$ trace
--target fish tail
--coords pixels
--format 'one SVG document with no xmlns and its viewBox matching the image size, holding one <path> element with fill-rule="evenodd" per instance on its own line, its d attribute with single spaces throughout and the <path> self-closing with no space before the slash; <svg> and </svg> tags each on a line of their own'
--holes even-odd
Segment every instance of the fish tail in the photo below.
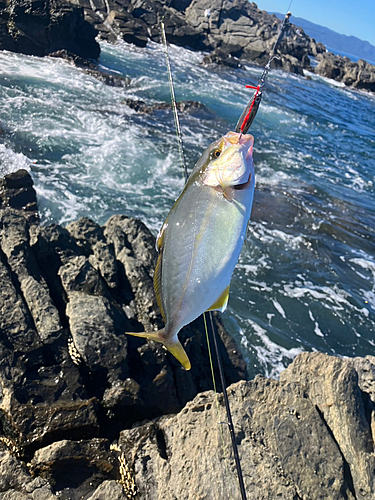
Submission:
<svg viewBox="0 0 375 500">
<path fill-rule="evenodd" d="M 126 334 L 138 337 L 147 338 L 145 339 L 151 340 L 162 343 L 165 347 L 182 365 L 186 370 L 190 370 L 191 364 L 189 359 L 184 349 L 179 340 L 175 341 L 171 340 L 167 340 L 164 338 L 165 334 L 165 328 L 161 328 L 163 329 L 153 332 L 140 332 L 142 333 L 134 332 L 126 332 Z"/>
</svg>

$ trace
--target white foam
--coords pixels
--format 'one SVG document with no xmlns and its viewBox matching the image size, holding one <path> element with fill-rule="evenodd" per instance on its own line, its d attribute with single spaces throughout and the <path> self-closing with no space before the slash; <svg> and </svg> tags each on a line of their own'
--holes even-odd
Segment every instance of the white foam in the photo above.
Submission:
<svg viewBox="0 0 375 500">
<path fill-rule="evenodd" d="M 251 332 L 257 338 L 257 342 L 252 338 L 252 346 L 256 351 L 258 359 L 263 368 L 265 376 L 271 378 L 278 378 L 281 372 L 285 369 L 285 365 L 292 360 L 304 350 L 301 348 L 294 348 L 288 349 L 270 340 L 266 330 L 261 327 L 255 322 L 249 319 L 248 322 Z M 246 348 L 249 348 L 249 341 L 241 330 L 241 341 Z"/>
<path fill-rule="evenodd" d="M 15 172 L 20 169 L 24 169 L 30 172 L 30 164 L 33 161 L 31 160 L 21 153 L 16 153 L 11 149 L 6 147 L 4 144 L 0 144 L 0 176 L 2 176 Z"/>
<path fill-rule="evenodd" d="M 272 298 L 272 302 L 275 308 L 284 319 L 286 319 L 286 315 L 284 310 L 280 303 L 277 300 L 273 299 Z"/>
</svg>

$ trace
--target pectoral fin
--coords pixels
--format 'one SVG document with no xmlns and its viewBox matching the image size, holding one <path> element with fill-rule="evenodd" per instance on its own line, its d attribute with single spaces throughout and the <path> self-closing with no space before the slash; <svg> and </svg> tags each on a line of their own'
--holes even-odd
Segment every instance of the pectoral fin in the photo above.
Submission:
<svg viewBox="0 0 375 500">
<path fill-rule="evenodd" d="M 182 365 L 186 370 L 190 370 L 191 366 L 189 359 L 183 347 L 179 341 L 167 340 L 164 339 L 165 328 L 154 332 L 126 332 L 127 335 L 130 335 L 144 338 L 158 342 L 162 343 L 165 347 Z"/>
<path fill-rule="evenodd" d="M 224 312 L 227 306 L 229 297 L 229 292 L 230 286 L 228 286 L 221 295 L 208 310 L 208 311 L 213 310 L 219 310 L 222 312 Z"/>
</svg>

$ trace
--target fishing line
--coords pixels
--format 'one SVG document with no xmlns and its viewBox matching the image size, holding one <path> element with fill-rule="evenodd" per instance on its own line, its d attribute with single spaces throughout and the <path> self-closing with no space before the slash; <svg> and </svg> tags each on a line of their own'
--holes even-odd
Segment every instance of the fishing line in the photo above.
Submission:
<svg viewBox="0 0 375 500">
<path fill-rule="evenodd" d="M 216 380 L 214 370 L 210 341 L 208 331 L 206 319 L 206 313 L 202 313 L 207 343 L 209 359 L 212 378 L 215 395 L 216 412 L 217 416 L 217 420 L 220 424 L 219 400 L 218 402 L 218 392 L 216 384 Z M 219 426 L 223 452 L 225 467 L 225 471 L 228 478 L 229 476 L 229 472 L 228 467 L 226 450 L 224 437 L 223 433 L 222 426 Z"/>
<path fill-rule="evenodd" d="M 163 43 L 166 63 L 168 73 L 169 83 L 174 120 L 176 132 L 178 139 L 178 144 L 180 157 L 182 165 L 184 171 L 185 183 L 187 182 L 188 176 L 187 166 L 185 160 L 184 149 L 181 130 L 179 120 L 175 95 L 174 86 L 171 68 L 170 60 L 163 19 L 162 19 L 160 23 Z"/>
<path fill-rule="evenodd" d="M 282 37 L 287 17 L 287 13 L 283 18 L 277 38 L 271 51 L 269 60 L 265 66 L 257 86 L 246 85 L 246 88 L 256 89 L 252 98 L 249 102 L 242 113 L 236 125 L 235 132 L 243 134 L 246 134 L 254 120 L 260 105 L 263 93 L 263 88 L 270 69 L 270 65 L 275 58 L 280 58 L 275 53 L 276 48 Z M 291 0 L 287 12 L 288 13 L 294 0 Z"/>
<path fill-rule="evenodd" d="M 214 327 L 212 312 L 209 310 L 209 314 L 212 336 L 214 341 L 215 349 L 218 365 L 227 416 L 227 422 L 230 433 L 235 462 L 239 483 L 242 500 L 247 500 L 244 484 L 243 477 L 234 430 L 229 401 L 226 389 L 226 385 L 220 352 L 218 346 L 216 337 L 217 333 Z M 178 143 L 181 161 L 184 169 L 185 179 L 185 183 L 187 182 L 188 174 L 184 154 L 184 150 L 181 130 L 179 120 L 174 90 L 174 86 L 167 43 L 163 19 L 164 15 L 160 23 L 165 56 L 168 72 L 169 82 L 176 132 L 178 139 Z M 212 363 L 212 358 L 206 321 L 205 314 L 203 314 L 209 355 L 211 362 L 211 366 L 214 387 L 217 401 L 217 393 L 215 378 Z M 225 447 L 223 443 L 224 456 L 226 462 Z M 226 463 L 227 474 L 229 478 L 227 464 Z"/>
<path fill-rule="evenodd" d="M 239 483 L 241 495 L 242 500 L 247 500 L 246 493 L 244 484 L 242 470 L 238 450 L 234 428 L 232 418 L 229 400 L 226 388 L 226 384 L 224 372 L 220 353 L 217 341 L 217 332 L 214 327 L 212 311 L 209 311 L 210 325 L 215 348 L 216 357 L 217 357 L 219 371 L 222 387 L 224 399 L 225 406 L 227 415 L 227 423 L 231 438 L 235 462 Z"/>
</svg>

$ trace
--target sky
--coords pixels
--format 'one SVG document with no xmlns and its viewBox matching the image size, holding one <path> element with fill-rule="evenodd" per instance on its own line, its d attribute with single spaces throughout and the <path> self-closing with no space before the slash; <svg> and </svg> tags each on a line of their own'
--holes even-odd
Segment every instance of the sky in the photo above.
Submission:
<svg viewBox="0 0 375 500">
<path fill-rule="evenodd" d="M 347 0 L 293 0 L 290 7 L 290 0 L 254 0 L 260 9 L 272 12 L 286 13 L 289 9 L 293 16 L 303 18 L 312 22 L 329 28 L 341 34 L 352 35 L 369 42 L 375 46 L 375 0 L 358 0 L 355 2 Z"/>
</svg>

